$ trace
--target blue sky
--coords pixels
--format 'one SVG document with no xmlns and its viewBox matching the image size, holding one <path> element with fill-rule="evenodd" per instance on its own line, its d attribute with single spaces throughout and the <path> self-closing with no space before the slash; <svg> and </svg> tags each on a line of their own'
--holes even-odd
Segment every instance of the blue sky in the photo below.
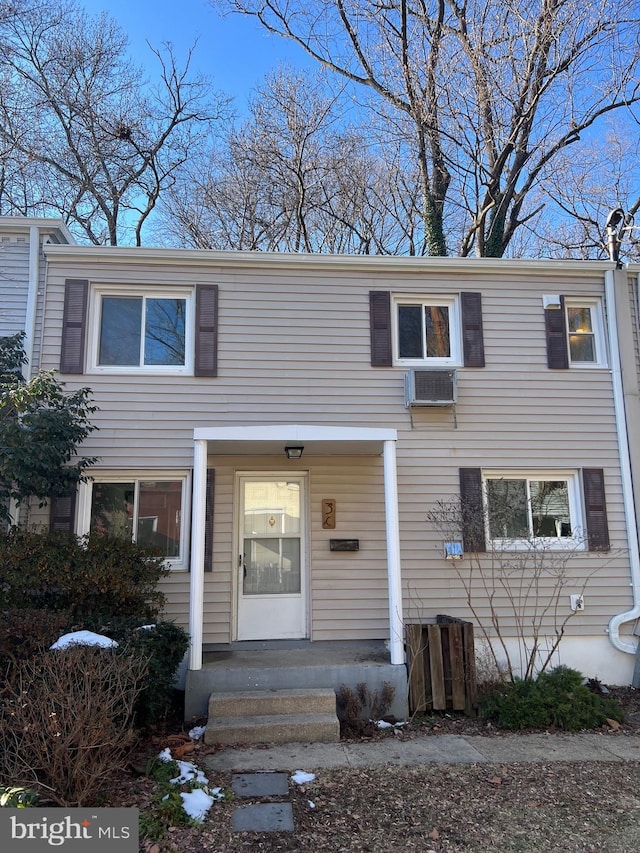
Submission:
<svg viewBox="0 0 640 853">
<path fill-rule="evenodd" d="M 117 21 L 129 37 L 132 57 L 144 64 L 153 62 L 145 41 L 159 47 L 163 41 L 170 41 L 175 45 L 178 57 L 182 58 L 195 39 L 199 39 L 192 67 L 213 77 L 214 87 L 234 97 L 237 108 L 242 108 L 252 90 L 258 86 L 267 72 L 283 62 L 304 67 L 312 64 L 294 44 L 282 39 L 270 36 L 259 24 L 244 16 L 232 15 L 222 18 L 203 0 L 104 0 L 79 0 L 87 12 L 93 14 L 106 11 Z"/>
</svg>

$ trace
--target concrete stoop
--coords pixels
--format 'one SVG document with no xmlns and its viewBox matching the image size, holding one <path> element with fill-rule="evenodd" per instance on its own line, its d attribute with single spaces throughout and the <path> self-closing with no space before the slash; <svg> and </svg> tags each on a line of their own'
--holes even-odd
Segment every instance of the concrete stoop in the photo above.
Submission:
<svg viewBox="0 0 640 853">
<path fill-rule="evenodd" d="M 285 689 L 212 693 L 209 700 L 208 720 L 204 736 L 205 744 L 270 743 L 287 743 L 302 742 L 331 743 L 340 741 L 340 729 L 336 711 L 336 696 L 333 689 Z"/>
</svg>

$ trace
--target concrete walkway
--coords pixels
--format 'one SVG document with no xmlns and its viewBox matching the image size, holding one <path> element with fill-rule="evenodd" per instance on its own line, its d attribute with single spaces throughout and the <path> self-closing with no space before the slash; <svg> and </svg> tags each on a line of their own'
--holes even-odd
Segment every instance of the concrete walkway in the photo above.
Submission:
<svg viewBox="0 0 640 853">
<path fill-rule="evenodd" d="M 227 748 L 202 758 L 202 762 L 209 771 L 226 771 L 230 772 L 314 770 L 347 767 L 369 767 L 383 765 L 417 765 L 435 763 L 455 764 L 552 762 L 557 761 L 640 761 L 640 736 L 630 736 L 619 734 L 542 734 L 475 736 L 442 735 L 420 736 L 406 740 L 390 735 L 385 739 L 363 743 L 307 744 L 300 743 L 241 748 Z"/>
</svg>

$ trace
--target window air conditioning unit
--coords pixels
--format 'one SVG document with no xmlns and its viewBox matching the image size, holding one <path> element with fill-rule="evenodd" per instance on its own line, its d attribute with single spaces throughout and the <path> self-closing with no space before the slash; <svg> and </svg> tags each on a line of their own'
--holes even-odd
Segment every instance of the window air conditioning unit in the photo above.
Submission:
<svg viewBox="0 0 640 853">
<path fill-rule="evenodd" d="M 457 382 L 456 371 L 452 369 L 428 370 L 414 369 L 405 373 L 405 407 L 420 406 L 446 406 L 455 404 L 457 399 Z"/>
</svg>

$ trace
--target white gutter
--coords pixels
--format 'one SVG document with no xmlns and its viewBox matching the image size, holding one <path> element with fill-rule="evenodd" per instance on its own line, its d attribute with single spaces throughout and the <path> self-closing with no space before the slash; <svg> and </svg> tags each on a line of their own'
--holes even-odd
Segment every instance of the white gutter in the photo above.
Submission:
<svg viewBox="0 0 640 853">
<path fill-rule="evenodd" d="M 38 292 L 40 269 L 39 261 L 40 239 L 40 231 L 38 226 L 32 225 L 29 229 L 29 261 L 28 288 L 25 321 L 25 336 L 24 347 L 27 360 L 22 370 L 25 380 L 29 380 L 33 376 L 34 370 L 33 359 L 35 344 L 36 322 Z"/>
<path fill-rule="evenodd" d="M 628 541 L 633 606 L 631 610 L 618 614 L 610 620 L 608 628 L 609 638 L 614 647 L 623 652 L 635 655 L 637 651 L 636 645 L 622 640 L 619 633 L 620 626 L 625 623 L 637 620 L 640 616 L 640 555 L 631 470 L 629 440 L 625 408 L 616 310 L 615 277 L 615 270 L 606 270 L 605 275 L 605 291 L 607 307 L 607 327 L 609 338 L 614 406 L 622 482 L 623 501 Z"/>
</svg>

